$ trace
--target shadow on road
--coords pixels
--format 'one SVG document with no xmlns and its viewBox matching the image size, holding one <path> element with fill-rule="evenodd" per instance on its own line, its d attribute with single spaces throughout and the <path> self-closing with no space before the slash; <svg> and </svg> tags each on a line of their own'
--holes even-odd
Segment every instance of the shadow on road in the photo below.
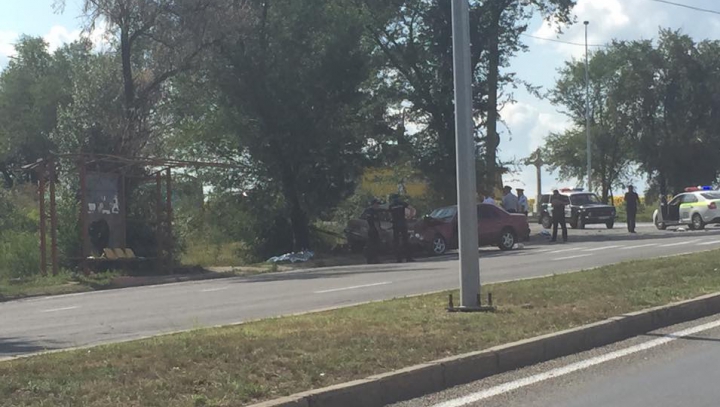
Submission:
<svg viewBox="0 0 720 407">
<path fill-rule="evenodd" d="M 407 265 L 393 264 L 389 262 L 388 264 L 367 265 L 355 266 L 345 266 L 341 269 L 333 268 L 327 268 L 287 272 L 271 273 L 244 278 L 233 279 L 229 281 L 236 283 L 254 283 L 280 281 L 299 280 L 309 280 L 322 278 L 345 277 L 350 275 L 371 274 L 394 272 L 403 271 L 403 272 L 424 271 L 436 271 L 443 270 L 443 268 L 425 267 L 418 267 L 408 268 Z M 416 263 L 420 265 L 427 260 L 424 259 Z"/>
<path fill-rule="evenodd" d="M 45 344 L 41 346 L 30 341 L 18 338 L 6 338 L 0 337 L 0 357 L 7 357 L 50 350 L 54 349 L 53 347 L 49 347 Z"/>
<path fill-rule="evenodd" d="M 589 229 L 573 233 L 573 229 L 568 229 L 569 243 L 582 242 L 639 242 L 656 239 L 669 239 L 683 237 L 690 239 L 705 238 L 716 238 L 720 237 L 720 228 L 711 228 L 698 231 L 688 231 L 682 232 L 674 230 L 662 231 L 643 231 L 642 229 L 635 234 L 625 233 L 618 233 L 617 231 L 597 230 Z M 549 238 L 538 235 L 532 235 L 529 244 L 534 245 L 550 245 Z"/>
</svg>

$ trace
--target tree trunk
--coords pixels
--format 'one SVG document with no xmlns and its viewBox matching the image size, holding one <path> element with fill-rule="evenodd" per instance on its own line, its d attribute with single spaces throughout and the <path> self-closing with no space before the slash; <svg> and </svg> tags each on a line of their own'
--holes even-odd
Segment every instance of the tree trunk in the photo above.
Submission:
<svg viewBox="0 0 720 407">
<path fill-rule="evenodd" d="M 307 216 L 302 206 L 296 185 L 295 172 L 286 163 L 281 162 L 282 172 L 283 193 L 290 212 L 290 218 L 293 235 L 293 251 L 298 251 L 310 249 L 309 225 Z"/>
</svg>

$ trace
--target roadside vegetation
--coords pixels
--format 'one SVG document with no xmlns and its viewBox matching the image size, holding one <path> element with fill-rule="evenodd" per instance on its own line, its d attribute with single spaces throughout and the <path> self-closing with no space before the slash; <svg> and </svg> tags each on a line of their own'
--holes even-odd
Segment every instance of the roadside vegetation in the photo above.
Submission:
<svg viewBox="0 0 720 407">
<path fill-rule="evenodd" d="M 482 349 L 593 322 L 617 315 L 720 291 L 720 250 L 693 255 L 631 262 L 580 272 L 530 280 L 484 286 L 484 294 L 491 291 L 499 310 L 491 314 L 458 314 L 445 312 L 448 292 L 385 301 L 299 316 L 276 318 L 226 328 L 206 329 L 142 340 L 0 362 L 0 406 L 80 405 L 105 407 L 135 405 L 180 406 L 237 406 L 356 379 L 444 357 Z"/>
</svg>

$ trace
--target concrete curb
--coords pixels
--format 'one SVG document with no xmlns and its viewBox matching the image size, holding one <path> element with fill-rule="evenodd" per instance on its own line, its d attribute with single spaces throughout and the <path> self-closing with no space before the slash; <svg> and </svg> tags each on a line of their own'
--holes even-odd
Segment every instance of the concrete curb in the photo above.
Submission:
<svg viewBox="0 0 720 407">
<path fill-rule="evenodd" d="M 252 407 L 379 407 L 401 401 L 408 400 L 505 372 L 617 342 L 664 327 L 720 313 L 720 292 L 693 299 L 618 316 L 583 326 L 479 351 L 442 359 L 346 383 L 296 394 L 286 397 L 252 405 Z"/>
</svg>

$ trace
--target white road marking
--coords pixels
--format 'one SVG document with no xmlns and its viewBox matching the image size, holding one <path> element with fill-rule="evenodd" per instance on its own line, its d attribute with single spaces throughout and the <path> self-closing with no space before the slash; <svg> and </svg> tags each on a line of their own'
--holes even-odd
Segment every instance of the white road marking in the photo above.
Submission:
<svg viewBox="0 0 720 407">
<path fill-rule="evenodd" d="M 213 292 L 225 290 L 229 288 L 230 287 L 217 287 L 219 288 L 214 288 L 204 289 L 199 292 Z"/>
<path fill-rule="evenodd" d="M 553 261 L 557 261 L 574 259 L 579 258 L 591 256 L 591 254 L 586 254 L 582 255 L 578 255 L 563 257 L 553 259 Z"/>
<path fill-rule="evenodd" d="M 681 242 L 668 244 L 658 246 L 660 247 L 673 247 L 678 246 L 691 244 L 700 241 L 700 239 L 694 239 L 696 240 L 692 240 Z"/>
<path fill-rule="evenodd" d="M 711 241 L 698 244 L 701 246 L 710 245 L 711 245 L 720 243 L 720 240 L 714 240 L 716 241 Z"/>
<path fill-rule="evenodd" d="M 43 310 L 40 312 L 46 313 L 64 311 L 71 310 L 79 308 L 78 306 L 70 306 L 72 307 L 67 307 L 51 309 Z"/>
<path fill-rule="evenodd" d="M 473 393 L 463 397 L 458 398 L 434 405 L 433 407 L 461 407 L 503 394 L 557 377 L 563 376 L 607 362 L 660 346 L 682 338 L 715 328 L 720 327 L 720 320 L 708 323 L 676 332 L 672 334 L 665 335 L 664 337 L 646 342 L 623 349 L 574 363 L 521 379 L 506 383 L 481 391 Z"/>
<path fill-rule="evenodd" d="M 623 247 L 618 250 L 628 250 L 640 248 L 651 247 L 656 246 L 659 244 L 657 243 L 648 243 L 650 244 L 645 244 L 632 246 L 624 247 Z"/>
<path fill-rule="evenodd" d="M 576 248 L 572 248 L 574 249 L 567 249 L 557 250 L 549 252 L 549 254 L 555 254 L 567 252 L 579 250 Z"/>
<path fill-rule="evenodd" d="M 392 284 L 392 282 L 387 281 L 389 282 L 383 282 L 370 284 L 362 285 L 347 287 L 332 289 L 317 291 L 313 293 L 318 294 L 334 292 L 350 290 L 365 288 L 377 286 Z"/>
<path fill-rule="evenodd" d="M 582 250 L 585 252 L 592 252 L 610 249 L 621 247 L 617 245 L 612 245 L 610 246 L 606 246 L 588 249 Z"/>
</svg>

